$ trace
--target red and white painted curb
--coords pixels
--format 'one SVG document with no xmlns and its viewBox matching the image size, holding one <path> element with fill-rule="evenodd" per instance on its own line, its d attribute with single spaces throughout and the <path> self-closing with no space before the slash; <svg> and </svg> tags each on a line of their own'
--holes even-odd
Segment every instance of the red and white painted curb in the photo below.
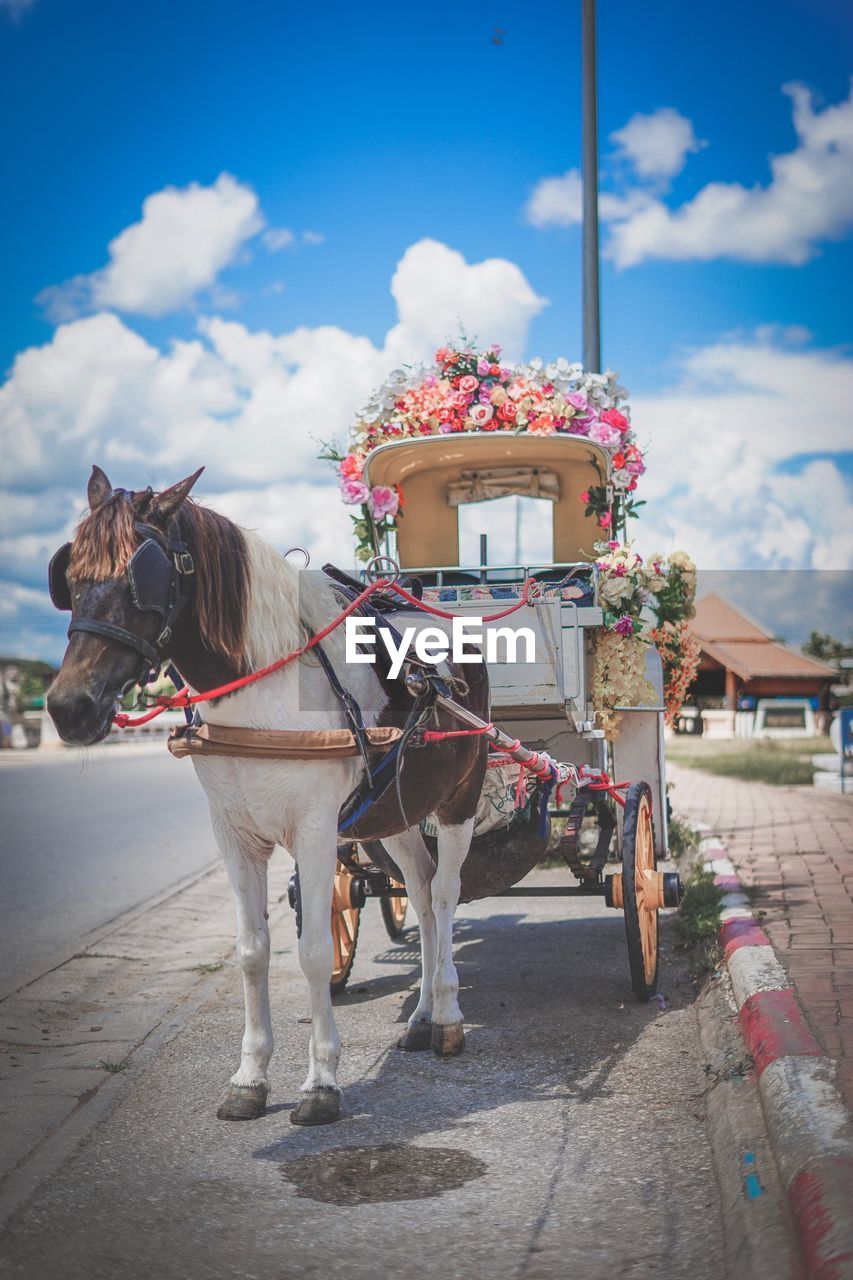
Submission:
<svg viewBox="0 0 853 1280">
<path fill-rule="evenodd" d="M 847 1109 L 834 1084 L 834 1062 L 821 1048 L 807 1026 L 794 989 L 769 940 L 755 918 L 725 847 L 715 837 L 702 840 L 702 857 L 723 892 L 721 943 L 733 990 L 741 1033 L 752 1059 L 769 1134 L 802 1258 L 802 1275 L 810 1280 L 849 1280 L 853 1275 L 853 1145 Z"/>
</svg>

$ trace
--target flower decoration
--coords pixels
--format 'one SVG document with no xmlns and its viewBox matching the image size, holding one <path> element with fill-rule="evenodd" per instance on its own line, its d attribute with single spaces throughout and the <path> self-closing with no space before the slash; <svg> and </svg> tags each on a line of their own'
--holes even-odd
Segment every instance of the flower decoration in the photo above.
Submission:
<svg viewBox="0 0 853 1280">
<path fill-rule="evenodd" d="M 328 450 L 322 455 L 338 463 L 343 502 L 362 507 L 361 517 L 354 517 L 359 557 L 367 560 L 374 552 L 370 523 L 372 516 L 380 534 L 391 530 L 400 516 L 401 494 L 396 490 L 397 505 L 384 493 L 377 497 L 360 481 L 364 464 L 372 449 L 394 440 L 463 432 L 506 431 L 544 435 L 561 434 L 584 436 L 602 445 L 611 455 L 614 467 L 611 486 L 592 487 L 581 496 L 588 515 L 594 515 L 602 529 L 623 528 L 627 516 L 640 504 L 631 497 L 646 466 L 630 422 L 626 391 L 615 372 L 590 373 L 562 358 L 547 364 L 537 359 L 525 364 L 504 364 L 497 344 L 480 351 L 469 345 L 444 345 L 435 352 L 435 364 L 394 370 L 357 417 L 345 456 Z"/>
<path fill-rule="evenodd" d="M 646 645 L 653 642 L 661 653 L 667 723 L 673 726 L 698 668 L 699 647 L 687 623 L 695 612 L 696 568 L 684 552 L 674 552 L 667 558 L 656 554 L 645 560 L 629 545 L 613 540 L 595 544 L 599 602 L 603 608 L 604 628 L 596 634 L 591 681 L 591 695 L 599 722 L 609 740 L 617 738 L 622 714 L 615 708 L 653 703 L 655 694 L 645 675 Z"/>
</svg>

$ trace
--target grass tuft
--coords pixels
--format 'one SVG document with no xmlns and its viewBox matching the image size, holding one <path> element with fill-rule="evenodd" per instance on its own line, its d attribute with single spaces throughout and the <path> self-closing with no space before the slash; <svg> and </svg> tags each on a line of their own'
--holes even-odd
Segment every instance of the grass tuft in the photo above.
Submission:
<svg viewBox="0 0 853 1280">
<path fill-rule="evenodd" d="M 123 1072 L 130 1065 L 130 1055 L 124 1059 L 120 1061 L 101 1060 L 99 1064 L 103 1070 L 113 1074 Z"/>
</svg>

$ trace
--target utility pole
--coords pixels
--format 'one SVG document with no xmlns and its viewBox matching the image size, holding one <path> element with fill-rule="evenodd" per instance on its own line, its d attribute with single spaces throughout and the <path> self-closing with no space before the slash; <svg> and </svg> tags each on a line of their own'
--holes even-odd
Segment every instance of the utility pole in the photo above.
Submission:
<svg viewBox="0 0 853 1280">
<path fill-rule="evenodd" d="M 583 363 L 586 372 L 602 372 L 601 354 L 599 256 L 597 87 L 596 56 L 596 0 L 581 0 L 582 12 L 582 283 Z"/>
</svg>

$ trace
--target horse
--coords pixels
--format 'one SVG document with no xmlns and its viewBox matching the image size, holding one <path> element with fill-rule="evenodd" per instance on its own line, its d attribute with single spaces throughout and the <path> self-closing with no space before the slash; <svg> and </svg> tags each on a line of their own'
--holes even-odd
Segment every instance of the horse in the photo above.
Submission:
<svg viewBox="0 0 853 1280">
<path fill-rule="evenodd" d="M 168 661 L 192 692 L 212 691 L 293 651 L 341 614 L 341 595 L 330 577 L 300 572 L 263 539 L 189 497 L 202 469 L 163 491 L 116 489 L 97 465 L 88 480 L 88 512 L 50 566 L 53 603 L 71 610 L 69 642 L 58 674 L 47 694 L 47 708 L 60 736 L 67 744 L 89 746 L 108 735 L 124 693 Z M 236 953 L 244 982 L 245 1016 L 240 1062 L 216 1114 L 222 1120 L 252 1120 L 264 1114 L 269 1093 L 267 1070 L 274 1047 L 268 988 L 270 945 L 267 910 L 267 868 L 275 845 L 283 846 L 297 863 L 301 895 L 299 960 L 310 994 L 311 1022 L 307 1074 L 290 1121 L 302 1125 L 332 1123 L 342 1114 L 337 1072 L 341 1048 L 329 991 L 333 962 L 331 909 L 342 806 L 363 785 L 368 767 L 361 755 L 315 760 L 192 756 L 195 771 L 209 801 L 212 829 L 234 893 L 237 919 Z M 420 927 L 421 965 L 419 997 L 399 1046 L 453 1057 L 465 1044 L 452 947 L 453 919 L 486 767 L 487 743 L 481 736 L 457 736 L 403 751 L 394 782 L 346 828 L 347 841 L 378 841 L 402 873 Z M 414 697 L 403 678 L 392 680 L 374 664 L 345 662 L 343 627 L 323 638 L 322 662 L 314 649 L 260 681 L 196 705 L 204 724 L 265 730 L 321 731 L 349 727 L 346 705 L 358 704 L 365 727 L 406 726 Z M 445 669 L 462 706 L 488 720 L 489 694 L 485 664 L 466 665 L 464 676 L 450 662 Z M 437 825 L 437 859 L 432 858 L 418 826 L 430 814 Z M 458 728 L 445 710 L 432 706 L 432 725 L 442 731 Z"/>
</svg>

